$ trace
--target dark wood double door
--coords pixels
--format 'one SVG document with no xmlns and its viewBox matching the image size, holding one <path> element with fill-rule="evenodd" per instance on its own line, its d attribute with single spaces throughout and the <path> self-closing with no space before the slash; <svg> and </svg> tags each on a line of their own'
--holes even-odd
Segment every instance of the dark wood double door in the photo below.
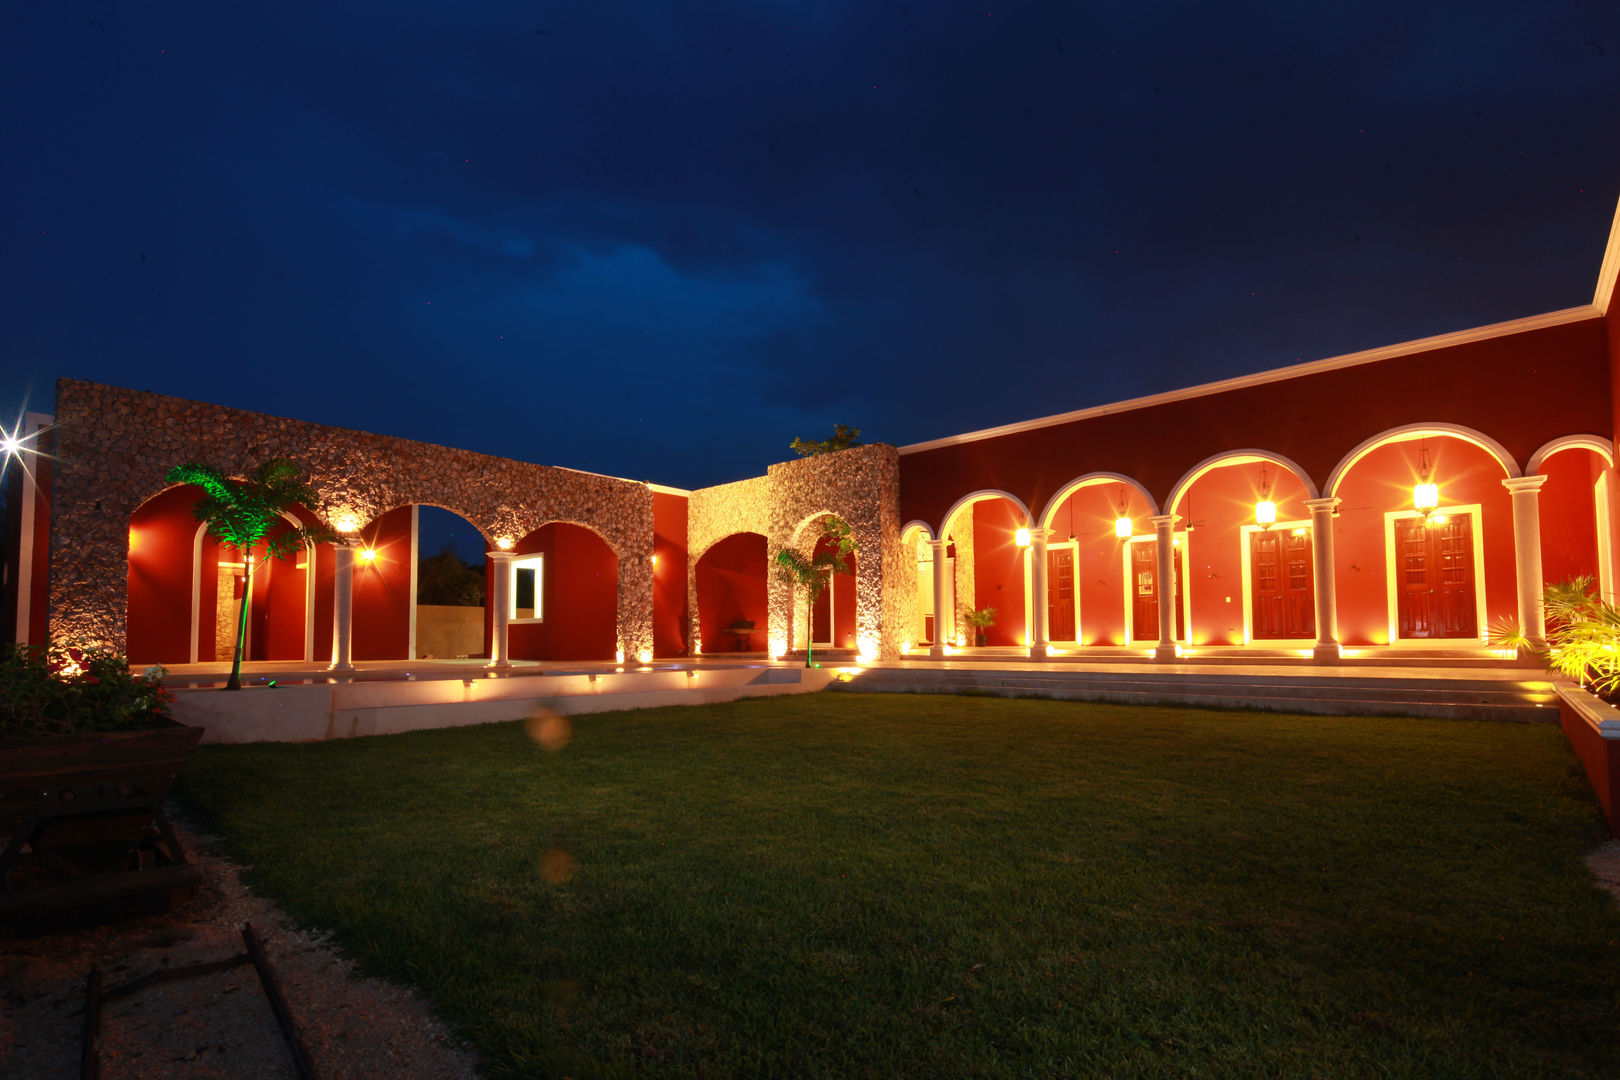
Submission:
<svg viewBox="0 0 1620 1080">
<path fill-rule="evenodd" d="M 1453 514 L 1440 521 L 1406 517 L 1395 521 L 1396 584 L 1399 636 L 1404 639 L 1469 638 L 1478 636 L 1471 514 Z"/>
<path fill-rule="evenodd" d="M 1259 641 L 1315 638 L 1312 539 L 1308 529 L 1295 531 L 1255 531 L 1250 534 L 1250 637 Z"/>
</svg>

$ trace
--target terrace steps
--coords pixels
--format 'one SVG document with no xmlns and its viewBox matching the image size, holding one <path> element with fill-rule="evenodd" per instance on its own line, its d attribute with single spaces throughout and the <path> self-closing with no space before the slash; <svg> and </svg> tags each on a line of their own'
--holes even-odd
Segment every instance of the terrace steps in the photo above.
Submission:
<svg viewBox="0 0 1620 1080">
<path fill-rule="evenodd" d="M 1030 696 L 1134 704 L 1164 704 L 1331 715 L 1396 715 L 1519 722 L 1557 722 L 1558 712 L 1552 683 L 1530 673 L 1498 672 L 1492 677 L 1472 677 L 1449 670 L 1444 676 L 1346 671 L 1329 675 L 1266 670 L 1227 673 L 1206 670 L 1200 665 L 1143 665 L 1140 670 L 1067 670 L 1047 662 L 1036 669 L 979 664 L 929 668 L 879 665 L 862 669 L 835 686 L 859 691 L 979 694 L 1012 697 Z"/>
</svg>

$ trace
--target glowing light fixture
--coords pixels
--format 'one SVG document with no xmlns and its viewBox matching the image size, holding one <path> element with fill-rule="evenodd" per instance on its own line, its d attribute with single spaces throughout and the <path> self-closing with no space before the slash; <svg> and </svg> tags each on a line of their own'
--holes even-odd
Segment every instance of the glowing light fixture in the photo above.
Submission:
<svg viewBox="0 0 1620 1080">
<path fill-rule="evenodd" d="M 1420 463 L 1417 483 L 1413 487 L 1413 506 L 1427 522 L 1438 507 L 1439 503 L 1439 493 L 1438 486 L 1432 479 L 1432 468 L 1427 454 L 1426 443 L 1420 443 Z"/>
<path fill-rule="evenodd" d="M 1116 518 L 1114 524 L 1114 531 L 1116 538 L 1127 539 L 1132 535 L 1133 529 L 1132 520 L 1128 513 L 1128 506 L 1123 486 L 1121 486 L 1119 492 Z"/>
<path fill-rule="evenodd" d="M 351 513 L 344 512 L 335 516 L 332 523 L 334 528 L 338 533 L 348 535 L 357 532 L 360 527 L 360 522 L 357 516 Z"/>
<path fill-rule="evenodd" d="M 1030 529 L 1023 527 L 1019 527 L 1015 532 L 1015 546 L 1022 548 L 1029 547 L 1031 542 Z"/>
<path fill-rule="evenodd" d="M 638 661 L 643 664 L 647 664 L 651 662 L 653 658 L 653 652 L 649 649 L 643 649 L 638 654 Z"/>
<path fill-rule="evenodd" d="M 1255 518 L 1256 522 L 1262 530 L 1268 530 L 1276 523 L 1276 506 L 1271 497 L 1271 489 L 1265 465 L 1262 463 L 1260 487 L 1260 497 L 1255 506 Z"/>
<path fill-rule="evenodd" d="M 787 645 L 785 640 L 780 638 L 771 638 L 769 644 L 769 651 L 772 659 L 780 659 L 787 653 Z"/>
<path fill-rule="evenodd" d="M 620 664 L 624 663 L 626 654 L 623 648 L 616 649 L 615 661 Z"/>
<path fill-rule="evenodd" d="M 513 539 L 509 536 L 501 536 L 496 539 L 496 544 L 497 548 L 504 551 L 513 549 L 514 543 Z"/>
<path fill-rule="evenodd" d="M 367 547 L 360 552 L 360 557 L 363 562 L 369 564 L 374 562 L 377 556 L 376 549 Z"/>
</svg>

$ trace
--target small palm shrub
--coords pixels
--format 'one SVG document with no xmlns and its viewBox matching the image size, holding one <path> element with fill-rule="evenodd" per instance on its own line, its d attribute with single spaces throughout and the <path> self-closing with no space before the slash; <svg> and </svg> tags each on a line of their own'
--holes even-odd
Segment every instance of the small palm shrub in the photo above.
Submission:
<svg viewBox="0 0 1620 1080">
<path fill-rule="evenodd" d="M 170 719 L 169 703 L 174 697 L 161 686 L 166 670 L 156 665 L 138 676 L 131 673 L 124 657 L 95 648 L 13 646 L 0 661 L 0 738 L 86 734 L 148 728 Z"/>
<path fill-rule="evenodd" d="M 1546 649 L 1534 647 L 1516 620 L 1506 620 L 1493 628 L 1491 643 L 1498 646 L 1532 650 L 1553 673 L 1565 676 L 1609 701 L 1620 696 L 1620 608 L 1596 595 L 1593 578 L 1584 575 L 1544 587 L 1544 598 L 1547 622 Z"/>
</svg>

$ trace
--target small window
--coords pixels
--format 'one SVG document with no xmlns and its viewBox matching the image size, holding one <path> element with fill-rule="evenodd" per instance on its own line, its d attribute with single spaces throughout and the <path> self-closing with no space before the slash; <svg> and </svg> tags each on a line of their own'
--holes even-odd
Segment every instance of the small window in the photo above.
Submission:
<svg viewBox="0 0 1620 1080">
<path fill-rule="evenodd" d="M 543 593 L 543 555 L 534 555 L 515 559 L 512 564 L 511 597 L 511 621 L 541 621 L 543 617 L 542 601 Z"/>
</svg>

